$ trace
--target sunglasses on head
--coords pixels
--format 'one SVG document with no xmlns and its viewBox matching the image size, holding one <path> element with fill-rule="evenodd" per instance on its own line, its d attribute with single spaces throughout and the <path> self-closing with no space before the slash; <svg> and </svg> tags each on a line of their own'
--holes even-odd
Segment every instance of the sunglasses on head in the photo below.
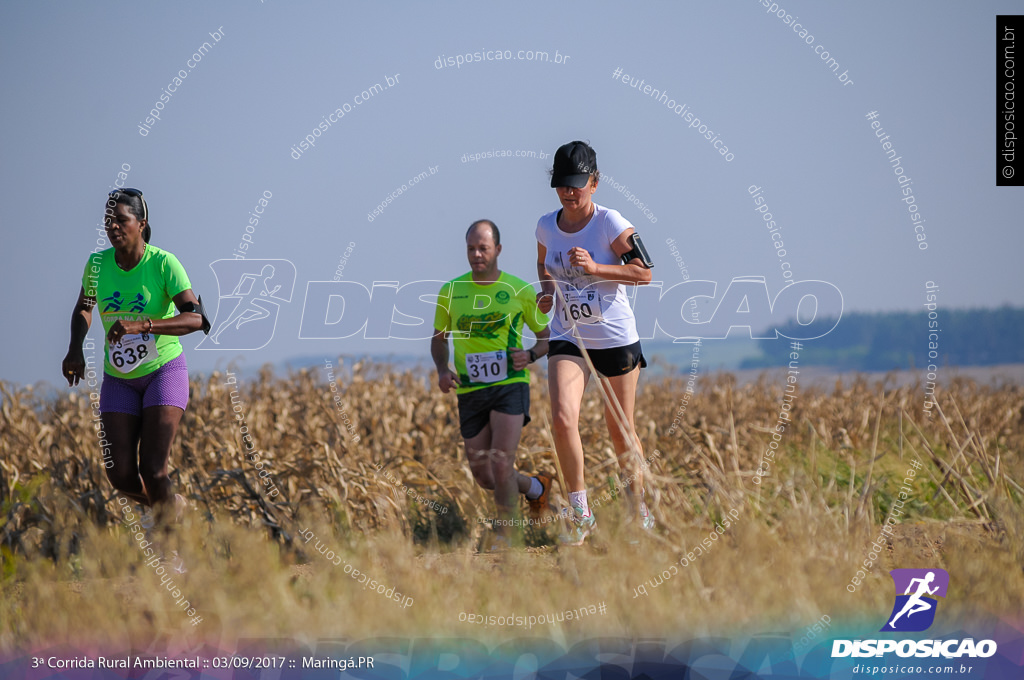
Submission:
<svg viewBox="0 0 1024 680">
<path fill-rule="evenodd" d="M 126 195 L 140 198 L 143 208 L 143 220 L 148 219 L 148 207 L 144 197 L 142 191 L 134 188 L 126 188 L 128 187 L 111 190 L 107 196 L 112 197 L 118 194 L 124 194 Z"/>
</svg>

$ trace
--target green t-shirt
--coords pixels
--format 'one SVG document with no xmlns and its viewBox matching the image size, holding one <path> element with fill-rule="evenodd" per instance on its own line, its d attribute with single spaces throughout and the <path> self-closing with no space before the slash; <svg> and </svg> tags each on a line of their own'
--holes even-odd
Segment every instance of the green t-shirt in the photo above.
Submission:
<svg viewBox="0 0 1024 680">
<path fill-rule="evenodd" d="M 131 271 L 123 271 L 115 262 L 113 248 L 92 254 L 87 262 L 82 280 L 82 285 L 87 297 L 95 298 L 105 336 L 116 321 L 163 319 L 175 316 L 174 296 L 192 287 L 183 267 L 174 255 L 148 244 L 142 259 Z M 105 356 L 104 369 L 106 374 L 129 379 L 150 374 L 182 353 L 182 347 L 177 336 L 140 334 L 128 337 L 112 349 L 104 339 Z"/>
<path fill-rule="evenodd" d="M 455 369 L 463 386 L 457 388 L 457 393 L 462 394 L 495 385 L 529 381 L 528 369 L 515 371 L 508 353 L 509 349 L 522 349 L 522 330 L 524 323 L 536 334 L 547 326 L 547 318 L 537 309 L 535 289 L 524 281 L 502 271 L 498 280 L 491 284 L 474 283 L 471 271 L 443 285 L 438 297 L 434 326 L 436 330 L 449 332 L 453 338 Z"/>
</svg>

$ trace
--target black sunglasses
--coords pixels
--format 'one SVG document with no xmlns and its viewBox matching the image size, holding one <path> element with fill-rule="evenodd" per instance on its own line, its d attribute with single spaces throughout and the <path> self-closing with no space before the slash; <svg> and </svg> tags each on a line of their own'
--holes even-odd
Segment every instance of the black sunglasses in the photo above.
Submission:
<svg viewBox="0 0 1024 680">
<path fill-rule="evenodd" d="M 113 190 L 109 192 L 108 197 L 112 197 L 119 193 L 140 198 L 143 206 L 143 220 L 148 219 L 148 206 L 141 190 L 126 187 Z"/>
</svg>

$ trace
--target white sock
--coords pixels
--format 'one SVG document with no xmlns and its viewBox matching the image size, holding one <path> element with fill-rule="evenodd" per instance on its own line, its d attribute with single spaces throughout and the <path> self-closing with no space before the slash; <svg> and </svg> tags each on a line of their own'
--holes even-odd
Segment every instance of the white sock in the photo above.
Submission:
<svg viewBox="0 0 1024 680">
<path fill-rule="evenodd" d="M 543 493 L 543 486 L 537 477 L 532 477 L 529 490 L 525 494 L 528 500 L 537 500 Z"/>
<path fill-rule="evenodd" d="M 582 508 L 584 518 L 585 517 L 589 517 L 590 512 L 587 500 L 587 493 L 584 489 L 583 491 L 570 492 L 569 495 L 570 504 L 574 507 L 578 507 Z"/>
</svg>

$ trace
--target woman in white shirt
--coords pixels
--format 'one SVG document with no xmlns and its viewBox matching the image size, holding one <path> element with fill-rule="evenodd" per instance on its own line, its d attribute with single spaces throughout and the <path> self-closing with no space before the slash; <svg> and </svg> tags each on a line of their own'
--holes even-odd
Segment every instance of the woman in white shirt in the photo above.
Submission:
<svg viewBox="0 0 1024 680">
<path fill-rule="evenodd" d="M 573 511 L 567 514 L 573 531 L 563 541 L 580 545 L 596 523 L 588 504 L 584 481 L 584 455 L 578 426 L 582 398 L 591 372 L 583 351 L 604 380 L 606 424 L 624 476 L 624 486 L 634 501 L 644 529 L 651 529 L 654 524 L 643 498 L 642 447 L 634 426 L 634 406 L 640 367 L 646 366 L 625 284 L 646 284 L 651 281 L 650 260 L 634 237 L 633 226 L 615 210 L 607 209 L 591 201 L 599 181 L 595 151 L 585 142 L 575 141 L 561 146 L 555 154 L 550 185 L 556 189 L 562 208 L 542 216 L 537 224 L 538 268 L 542 289 L 538 296 L 539 309 L 548 314 L 554 307 L 548 365 L 555 445 Z M 632 453 L 635 465 L 629 465 Z"/>
</svg>

